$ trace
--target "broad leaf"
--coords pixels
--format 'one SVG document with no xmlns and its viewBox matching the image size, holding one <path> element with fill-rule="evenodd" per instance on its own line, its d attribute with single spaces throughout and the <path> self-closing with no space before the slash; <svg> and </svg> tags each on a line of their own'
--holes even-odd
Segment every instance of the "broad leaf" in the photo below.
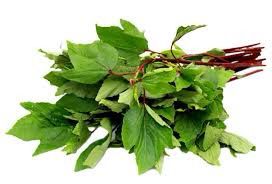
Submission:
<svg viewBox="0 0 272 184">
<path fill-rule="evenodd" d="M 185 112 L 186 113 L 181 113 L 177 114 L 177 116 L 175 122 L 176 123 L 174 129 L 180 136 L 180 141 L 184 142 L 187 147 L 189 148 L 195 141 L 199 133 L 201 132 L 203 124 L 203 120 L 201 120 L 201 118 L 197 116 L 197 114 Z"/>
<path fill-rule="evenodd" d="M 153 119 L 162 126 L 166 126 L 170 128 L 170 127 L 157 113 L 151 108 L 146 104 L 145 105 L 146 110 Z"/>
<path fill-rule="evenodd" d="M 124 30 L 124 33 L 134 36 L 142 38 L 144 38 L 145 40 L 144 33 L 139 31 L 137 27 L 130 22 L 126 20 L 122 19 L 120 19 L 120 23 Z"/>
<path fill-rule="evenodd" d="M 100 101 L 100 100 L 108 97 L 112 97 L 117 95 L 124 91 L 125 90 L 129 87 L 129 85 L 128 81 L 124 80 L 123 78 L 117 77 L 110 77 L 106 79 L 105 79 L 100 89 L 99 90 L 95 99 L 96 101 Z"/>
<path fill-rule="evenodd" d="M 85 143 L 90 136 L 91 134 L 88 128 L 88 127 L 84 121 L 79 121 L 73 130 L 73 132 L 72 132 L 75 136 L 72 137 L 66 144 L 65 148 L 63 150 L 68 153 L 66 154 L 74 153 Z"/>
<path fill-rule="evenodd" d="M 200 110 L 198 109 L 202 110 L 205 109 L 203 108 L 212 102 L 206 98 L 205 95 L 197 91 L 183 90 L 175 94 L 175 96 L 181 102 L 188 105 L 188 108 L 193 109 Z"/>
<path fill-rule="evenodd" d="M 97 93 L 99 89 L 99 85 L 97 84 L 82 84 L 77 82 L 69 81 L 70 82 L 63 83 L 58 89 L 55 95 L 61 95 L 66 93 L 67 94 L 73 94 L 77 96 L 77 97 L 86 98 L 95 98 Z"/>
<path fill-rule="evenodd" d="M 68 55 L 66 51 L 64 51 L 60 54 L 50 53 L 45 51 L 41 49 L 38 50 L 46 56 L 44 57 L 46 57 L 51 60 L 54 60 L 54 64 L 52 66 L 53 68 L 57 68 L 62 69 L 64 70 L 73 68 L 73 66 Z"/>
<path fill-rule="evenodd" d="M 207 151 L 203 151 L 201 150 L 195 145 L 190 148 L 190 151 L 199 156 L 203 159 L 209 163 L 213 165 L 220 165 L 219 159 L 220 153 L 221 152 L 220 149 L 220 144 L 217 142 L 213 144 Z"/>
<path fill-rule="evenodd" d="M 186 80 L 181 76 L 180 76 L 176 78 L 175 81 L 176 91 L 179 91 L 183 89 L 184 88 L 188 88 L 191 84 L 192 83 Z"/>
<path fill-rule="evenodd" d="M 112 129 L 110 120 L 107 118 L 103 118 L 100 123 L 101 123 L 101 126 L 108 131 L 108 134 L 102 139 L 100 139 L 94 142 L 87 147 L 80 155 L 77 160 L 75 168 L 75 171 L 78 171 L 83 170 L 89 168 L 94 168 L 104 155 L 108 147 L 112 137 Z"/>
<path fill-rule="evenodd" d="M 176 100 L 177 102 L 177 98 L 171 98 L 167 99 L 161 99 L 163 100 L 160 99 L 156 102 L 153 104 L 152 105 L 152 106 L 157 107 L 169 107 L 173 105 Z"/>
<path fill-rule="evenodd" d="M 221 136 L 222 132 L 224 131 L 223 129 L 219 129 L 215 127 L 208 125 L 207 124 L 204 137 L 203 142 L 203 146 L 204 150 L 206 150 L 210 148 L 213 144 L 218 142 L 218 140 Z"/>
<path fill-rule="evenodd" d="M 174 92 L 176 88 L 168 83 L 174 81 L 176 76 L 176 72 L 175 69 L 171 68 L 161 68 L 159 69 L 155 69 L 154 71 L 146 73 L 143 78 L 142 82 L 143 86 L 144 89 L 152 95 L 163 95 Z"/>
<path fill-rule="evenodd" d="M 154 109 L 155 112 L 161 116 L 167 119 L 171 122 L 173 123 L 174 122 L 175 114 L 176 111 L 174 107 L 172 106 L 170 107 L 162 108 L 158 108 Z"/>
<path fill-rule="evenodd" d="M 93 99 L 85 98 L 81 98 L 71 94 L 66 94 L 68 95 L 63 96 L 56 104 L 61 107 L 65 108 L 70 109 L 77 112 L 90 112 L 97 109 L 98 105 L 98 103 Z M 79 104 L 81 105 L 78 105 Z"/>
<path fill-rule="evenodd" d="M 123 109 L 127 107 L 127 105 L 121 103 L 117 103 L 119 102 L 103 99 L 98 103 L 101 104 L 107 107 L 113 111 L 114 112 L 118 113 L 122 112 Z"/>
<path fill-rule="evenodd" d="M 46 76 L 45 74 L 44 78 L 49 81 L 51 85 L 54 85 L 59 87 L 60 86 L 64 85 L 68 80 L 60 76 L 59 75 L 52 71 L 53 72 L 49 72 Z"/>
<path fill-rule="evenodd" d="M 91 44 L 75 44 L 67 41 L 68 49 L 68 53 L 72 63 L 74 67 L 74 69 L 64 71 L 59 73 L 63 77 L 72 81 L 88 84 L 92 84 L 96 83 L 108 74 L 109 70 L 112 70 L 116 66 L 118 59 L 118 54 L 117 50 L 108 44 L 100 41 L 96 41 Z"/>
<path fill-rule="evenodd" d="M 190 25 L 188 26 L 180 26 L 177 30 L 175 37 L 172 42 L 173 45 L 175 42 L 176 42 L 182 37 L 186 34 L 199 28 L 205 27 L 207 25 Z"/>
<path fill-rule="evenodd" d="M 87 158 L 90 153 L 92 152 L 95 147 L 100 145 L 104 143 L 107 138 L 106 136 L 105 138 L 101 139 L 98 140 L 89 145 L 80 155 L 77 160 L 76 165 L 74 170 L 77 172 L 78 171 L 80 171 L 88 168 L 90 167 L 83 164 Z"/>
<path fill-rule="evenodd" d="M 130 22 L 123 20 L 121 20 L 121 25 L 122 25 L 124 29 L 115 26 L 107 27 L 96 26 L 96 29 L 98 36 L 102 41 L 107 43 L 118 49 L 119 55 L 127 60 L 128 67 L 129 66 L 135 66 L 139 64 L 140 60 L 139 55 L 145 51 L 148 47 L 148 45 L 147 41 L 134 25 L 133 26 Z"/>
<path fill-rule="evenodd" d="M 131 106 L 134 98 L 133 97 L 133 88 L 131 87 L 125 91 L 121 93 L 120 93 L 118 101 L 120 103 L 126 104 L 130 106 L 130 104 Z"/>
<path fill-rule="evenodd" d="M 136 155 L 136 159 L 139 173 L 142 173 L 154 167 L 159 160 L 163 152 L 166 147 L 172 147 L 172 131 L 168 128 L 160 125 L 147 113 L 142 105 L 141 106 L 135 105 L 129 110 L 127 112 L 124 117 L 123 121 L 122 132 L 122 137 L 123 143 L 125 148 L 129 150 L 134 147 L 134 151 Z"/>
<path fill-rule="evenodd" d="M 224 132 L 223 131 L 221 138 L 220 136 L 219 142 L 224 143 L 224 144 L 229 146 L 234 150 L 239 153 L 247 153 L 252 150 L 255 150 L 255 146 L 247 140 L 244 138 L 240 136 L 238 136 L 232 133 Z"/>
<path fill-rule="evenodd" d="M 25 141 L 40 140 L 40 143 L 33 155 L 37 155 L 66 145 L 66 144 L 73 136 L 72 132 L 73 128 L 70 124 L 68 120 L 62 116 L 67 115 L 70 113 L 52 104 L 46 103 L 36 103 L 26 102 L 21 105 L 32 113 L 24 117 L 17 121 L 15 125 L 6 133 L 13 135 Z"/>
</svg>

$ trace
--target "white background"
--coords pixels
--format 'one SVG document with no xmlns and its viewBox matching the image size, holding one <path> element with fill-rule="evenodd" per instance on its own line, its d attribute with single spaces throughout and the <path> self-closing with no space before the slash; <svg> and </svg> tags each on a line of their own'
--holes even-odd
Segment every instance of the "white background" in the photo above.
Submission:
<svg viewBox="0 0 272 184">
<path fill-rule="evenodd" d="M 272 43 L 271 6 L 268 0 L 244 1 L 233 0 L 219 1 L 203 0 L 199 1 L 191 0 L 184 1 L 180 0 L 175 1 L 167 0 L 144 1 L 112 0 L 108 1 L 102 0 L 85 1 L 79 0 L 73 1 L 41 0 L 0 0 L 0 121 L 0 183 L 26 183 L 30 184 L 67 183 L 136 183 L 163 183 L 167 182 L 182 183 L 271 183 L 272 148 L 271 135 L 272 127 L 271 116 L 272 92 L 271 88 L 272 84 L 271 65 Z M 108 151 L 103 159 L 95 169 L 76 173 L 72 171 L 78 154 L 67 156 L 59 150 L 32 158 L 31 155 L 38 142 L 24 142 L 5 134 L 15 121 L 26 113 L 18 104 L 22 101 L 46 101 L 53 102 L 58 99 L 54 96 L 55 88 L 41 77 L 49 71 L 50 63 L 37 52 L 38 47 L 57 52 L 67 39 L 76 42 L 88 42 L 96 39 L 95 24 L 106 25 L 118 24 L 119 18 L 128 19 L 135 23 L 140 29 L 144 30 L 151 49 L 158 50 L 168 48 L 178 26 L 185 24 L 205 24 L 209 26 L 186 36 L 179 44 L 188 52 L 195 52 L 217 47 L 224 48 L 259 42 L 266 47 L 262 56 L 267 58 L 267 66 L 264 72 L 230 83 L 226 86 L 224 103 L 230 117 L 227 121 L 228 129 L 251 140 L 257 147 L 257 151 L 233 158 L 226 149 L 221 152 L 221 167 L 210 166 L 193 154 L 185 154 L 176 149 L 168 151 L 171 156 L 165 159 L 163 172 L 160 176 L 156 171 L 150 171 L 138 177 L 134 156 L 121 149 L 113 149 Z"/>
</svg>

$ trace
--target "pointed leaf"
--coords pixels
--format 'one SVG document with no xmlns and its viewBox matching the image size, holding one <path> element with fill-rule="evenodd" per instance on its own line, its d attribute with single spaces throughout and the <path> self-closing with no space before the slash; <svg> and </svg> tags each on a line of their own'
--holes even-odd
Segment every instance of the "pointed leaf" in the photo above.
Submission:
<svg viewBox="0 0 272 184">
<path fill-rule="evenodd" d="M 223 143 L 230 146 L 231 148 L 237 152 L 242 153 L 247 153 L 252 150 L 255 150 L 255 146 L 247 140 L 244 138 L 240 136 L 238 136 L 232 133 L 224 132 L 223 131 L 221 138 L 220 136 L 219 142 Z"/>
<path fill-rule="evenodd" d="M 92 84 L 96 83 L 109 73 L 107 72 L 112 69 L 116 66 L 118 59 L 118 54 L 117 50 L 108 44 L 98 41 L 91 44 L 75 44 L 67 41 L 68 49 L 68 53 L 72 63 L 74 67 L 74 69 L 63 71 L 58 74 L 65 78 L 76 82 L 88 84 Z"/>
<path fill-rule="evenodd" d="M 104 81 L 100 89 L 99 90 L 95 99 L 96 101 L 100 101 L 100 100 L 108 97 L 112 97 L 117 95 L 124 91 L 125 90 L 129 87 L 129 83 L 125 80 L 119 77 L 110 77 L 105 80 Z"/>
<path fill-rule="evenodd" d="M 90 112 L 98 108 L 98 103 L 93 99 L 85 98 L 81 98 L 71 94 L 68 94 L 64 96 L 59 100 L 58 100 L 56 104 L 61 107 L 65 108 L 70 109 L 77 112 Z"/>
<path fill-rule="evenodd" d="M 165 126 L 169 128 L 171 127 L 156 113 L 152 108 L 151 108 L 146 104 L 145 105 L 146 110 L 153 119 L 162 126 Z"/>
<path fill-rule="evenodd" d="M 190 25 L 188 26 L 180 26 L 177 30 L 176 35 L 173 41 L 172 42 L 173 44 L 186 34 L 199 28 L 205 27 L 207 25 Z"/>
<path fill-rule="evenodd" d="M 160 158 L 163 152 L 166 147 L 172 147 L 172 132 L 169 128 L 162 126 L 155 122 L 153 118 L 147 113 L 142 105 L 141 106 L 135 105 L 129 110 L 127 112 L 124 117 L 123 121 L 122 132 L 122 137 L 123 143 L 125 148 L 129 150 L 134 146 L 134 151 L 136 155 L 136 159 L 139 173 L 143 173 L 152 168 L 153 168 Z"/>
</svg>

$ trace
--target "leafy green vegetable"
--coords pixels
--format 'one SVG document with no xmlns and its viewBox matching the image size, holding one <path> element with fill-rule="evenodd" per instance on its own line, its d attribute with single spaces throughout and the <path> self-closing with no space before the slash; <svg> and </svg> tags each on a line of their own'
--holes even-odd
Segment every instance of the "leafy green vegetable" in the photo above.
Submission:
<svg viewBox="0 0 272 184">
<path fill-rule="evenodd" d="M 176 34 L 172 42 L 173 45 L 175 42 L 176 42 L 186 34 L 195 30 L 206 26 L 207 25 L 191 25 L 187 26 L 180 26 L 177 30 Z"/>
<path fill-rule="evenodd" d="M 203 151 L 198 148 L 196 147 L 198 146 L 192 146 L 190 149 L 190 151 L 199 156 L 203 159 L 209 163 L 213 165 L 220 165 L 219 160 L 218 161 L 220 154 L 220 144 L 217 142 L 213 144 L 207 151 Z"/>
<path fill-rule="evenodd" d="M 107 73 L 115 67 L 117 63 L 118 59 L 118 53 L 116 49 L 108 44 L 104 43 L 100 41 L 96 41 L 91 44 L 76 44 L 69 42 L 67 42 L 69 56 L 74 67 L 73 69 L 63 71 L 59 73 L 59 75 L 69 80 L 81 83 L 92 84 L 96 83 L 100 80 L 107 75 Z"/>
<path fill-rule="evenodd" d="M 131 105 L 133 101 L 133 88 L 130 87 L 130 88 L 125 91 L 121 93 L 120 93 L 119 97 L 118 102 L 121 103 L 129 105 Z"/>
<path fill-rule="evenodd" d="M 57 90 L 56 95 L 56 96 L 66 94 L 73 94 L 77 96 L 77 97 L 86 98 L 95 98 L 97 93 L 99 89 L 99 85 L 95 84 L 93 85 L 87 84 L 83 84 L 71 81 L 63 83 L 62 83 Z"/>
<path fill-rule="evenodd" d="M 175 91 L 175 87 L 169 84 L 169 82 L 173 82 L 175 79 L 176 75 L 176 71 L 172 68 L 158 68 L 160 69 L 155 69 L 154 71 L 146 73 L 143 77 L 143 82 L 142 80 L 143 86 L 146 90 L 148 92 L 152 95 L 157 96 L 163 95 L 174 92 Z"/>
<path fill-rule="evenodd" d="M 99 90 L 95 99 L 96 101 L 100 101 L 100 100 L 108 97 L 112 97 L 116 95 L 117 95 L 125 90 L 129 87 L 128 82 L 121 78 L 111 77 L 106 79 L 105 79 L 100 89 Z"/>
<path fill-rule="evenodd" d="M 244 138 L 226 131 L 225 120 L 229 117 L 223 105 L 223 89 L 227 83 L 240 78 L 236 73 L 248 68 L 261 65 L 261 61 L 257 59 L 261 50 L 256 44 L 237 48 L 223 49 L 216 48 L 197 54 L 189 54 L 174 44 L 186 34 L 205 25 L 180 26 L 177 31 L 170 50 L 154 51 L 148 48 L 148 43 L 142 31 L 129 21 L 120 19 L 121 27 L 114 26 L 104 27 L 96 25 L 96 30 L 99 40 L 85 44 L 78 44 L 67 41 L 67 49 L 58 54 L 40 50 L 46 57 L 53 61 L 51 71 L 43 77 L 56 87 L 55 95 L 61 97 L 54 103 L 34 102 L 25 102 L 21 104 L 30 113 L 18 120 L 15 124 L 7 133 L 25 141 L 39 140 L 40 142 L 33 155 L 37 155 L 49 151 L 60 148 L 67 154 L 75 153 L 86 144 L 90 137 L 95 138 L 93 133 L 98 129 L 106 131 L 102 138 L 95 139 L 80 153 L 75 166 L 75 171 L 79 171 L 89 168 L 94 168 L 109 148 L 123 148 L 135 154 L 139 175 L 151 169 L 161 172 L 167 149 L 179 148 L 184 153 L 191 152 L 197 155 L 212 165 L 219 165 L 219 159 L 221 148 L 228 148 L 234 157 L 237 153 L 246 153 L 256 149 L 254 145 Z M 239 76 L 245 77 L 261 70 L 256 70 Z"/>
<path fill-rule="evenodd" d="M 122 129 L 122 137 L 123 143 L 125 148 L 129 150 L 133 148 L 136 155 L 136 159 L 138 166 L 138 170 L 140 174 L 146 171 L 155 166 L 163 152 L 166 147 L 172 147 L 172 130 L 164 126 L 159 125 L 146 111 L 145 106 L 137 106 L 137 105 L 128 110 L 124 117 Z"/>
<path fill-rule="evenodd" d="M 107 27 L 96 26 L 96 30 L 99 38 L 104 42 L 108 43 L 114 47 L 118 50 L 119 55 L 127 60 L 127 65 L 130 66 L 136 66 L 140 63 L 140 59 L 139 55 L 145 51 L 148 47 L 148 43 L 144 36 L 142 32 L 141 32 L 131 23 L 127 21 L 123 20 L 120 20 L 121 24 L 123 28 L 123 29 L 120 28 L 115 26 Z"/>
<path fill-rule="evenodd" d="M 213 127 L 209 125 L 206 126 L 205 134 L 203 142 L 203 146 L 204 150 L 208 150 L 211 146 L 217 142 L 218 142 L 218 140 L 222 135 L 223 129 L 219 129 L 215 127 Z"/>
<path fill-rule="evenodd" d="M 84 121 L 79 121 L 76 125 L 72 132 L 75 136 L 74 135 L 68 143 L 67 141 L 65 148 L 63 150 L 67 152 L 68 154 L 73 153 L 75 153 L 87 140 L 90 136 L 91 134 L 88 128 L 88 127 Z"/>
<path fill-rule="evenodd" d="M 98 103 L 108 107 L 110 110 L 111 108 L 111 111 L 118 113 L 122 112 L 123 109 L 127 107 L 125 106 L 127 105 L 119 103 L 115 101 L 105 100 L 107 99 L 103 99 Z"/>
<path fill-rule="evenodd" d="M 179 113 L 176 118 L 176 123 L 174 129 L 180 135 L 180 139 L 179 140 L 183 142 L 188 148 L 194 143 L 199 133 L 201 132 L 202 128 L 204 122 L 194 114 L 193 113 L 189 113 L 183 112 L 185 113 Z"/>
<path fill-rule="evenodd" d="M 77 112 L 89 112 L 94 110 L 98 107 L 97 102 L 92 99 L 85 98 L 81 98 L 74 95 L 68 94 L 64 96 L 61 99 L 56 102 L 57 105 L 64 108 L 73 110 Z M 80 106 L 77 105 L 80 104 Z"/>
<path fill-rule="evenodd" d="M 72 125 L 62 116 L 70 113 L 52 104 L 46 103 L 33 103 L 27 102 L 22 104 L 23 107 L 31 112 L 31 114 L 27 115 L 16 122 L 16 123 L 8 132 L 8 134 L 13 135 L 25 141 L 40 140 L 40 143 L 33 155 L 37 155 L 57 148 L 65 146 L 68 141 L 73 137 L 72 133 L 73 129 Z"/>
<path fill-rule="evenodd" d="M 247 140 L 244 138 L 231 133 L 225 132 L 223 132 L 221 137 L 219 138 L 219 142 L 220 142 L 229 146 L 236 152 L 241 153 L 247 153 L 251 150 L 255 150 L 255 146 Z"/>
</svg>

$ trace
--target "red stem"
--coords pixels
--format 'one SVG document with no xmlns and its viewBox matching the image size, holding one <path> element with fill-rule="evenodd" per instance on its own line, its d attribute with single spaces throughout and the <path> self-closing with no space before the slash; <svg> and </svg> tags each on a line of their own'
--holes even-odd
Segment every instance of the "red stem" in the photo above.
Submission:
<svg viewBox="0 0 272 184">
<path fill-rule="evenodd" d="M 248 73 L 241 75 L 243 76 L 238 76 L 232 77 L 229 81 L 229 82 L 242 78 L 246 77 L 259 72 L 263 71 L 263 69 L 257 69 L 259 70 L 255 70 Z"/>
<path fill-rule="evenodd" d="M 231 52 L 234 50 L 245 48 L 251 47 L 261 44 L 259 43 L 255 43 L 255 44 L 246 45 L 246 46 L 237 47 L 225 49 L 222 50 L 226 53 Z"/>
<path fill-rule="evenodd" d="M 144 60 L 140 66 L 138 67 L 136 71 L 132 72 L 122 72 L 120 73 L 109 70 L 109 74 L 119 76 L 134 74 L 135 75 L 140 72 L 143 72 L 145 65 L 151 63 L 155 61 L 166 62 L 188 64 L 193 63 L 197 65 L 215 66 L 222 67 L 233 70 L 236 72 L 238 72 L 251 67 L 266 66 L 261 62 L 266 59 L 257 59 L 261 54 L 261 52 L 264 47 L 253 47 L 261 43 L 252 44 L 240 47 L 236 47 L 222 50 L 227 54 L 223 56 L 216 56 L 212 54 L 206 53 L 194 54 L 190 54 L 184 55 L 179 58 L 166 58 L 162 53 L 154 51 L 148 49 L 144 51 L 159 54 L 154 58 Z M 191 60 L 186 58 L 194 56 L 202 56 L 204 55 L 212 57 L 212 59 L 207 62 L 205 62 L 198 60 Z M 249 73 L 242 76 L 243 77 L 262 71 L 263 70 L 259 69 Z M 237 79 L 241 77 L 233 77 L 230 81 Z"/>
</svg>

